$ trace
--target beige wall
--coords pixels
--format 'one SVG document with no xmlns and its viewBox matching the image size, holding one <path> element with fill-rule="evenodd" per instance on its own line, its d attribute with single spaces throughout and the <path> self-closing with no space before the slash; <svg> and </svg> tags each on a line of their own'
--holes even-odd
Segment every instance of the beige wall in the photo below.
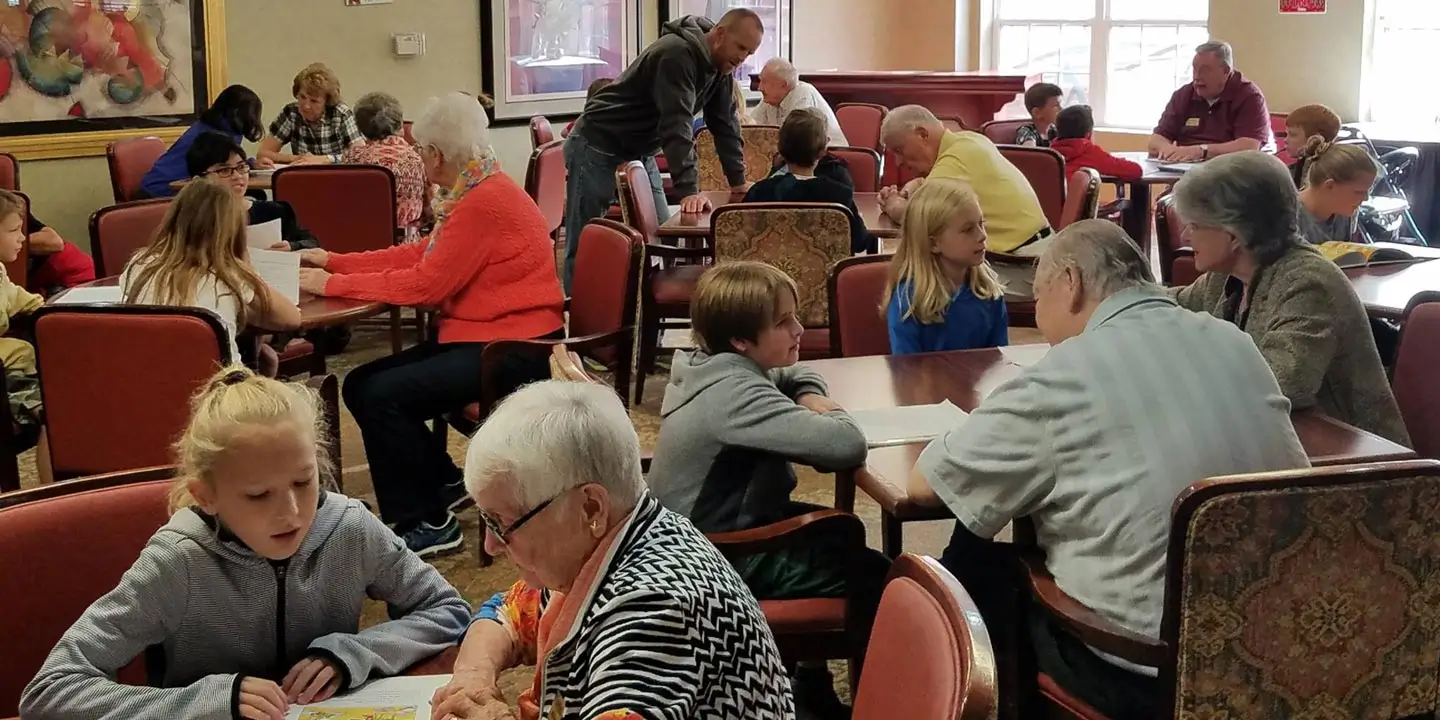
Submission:
<svg viewBox="0 0 1440 720">
<path fill-rule="evenodd" d="M 1211 36 L 1228 41 L 1234 46 L 1236 66 L 1263 89 L 1271 111 L 1286 112 L 1302 104 L 1322 103 L 1334 109 L 1347 121 L 1359 120 L 1361 76 L 1365 30 L 1365 0 L 1329 0 L 1326 14 L 1320 15 L 1279 15 L 1273 2 L 1259 3 L 1254 0 L 1212 0 L 1210 6 Z"/>
</svg>

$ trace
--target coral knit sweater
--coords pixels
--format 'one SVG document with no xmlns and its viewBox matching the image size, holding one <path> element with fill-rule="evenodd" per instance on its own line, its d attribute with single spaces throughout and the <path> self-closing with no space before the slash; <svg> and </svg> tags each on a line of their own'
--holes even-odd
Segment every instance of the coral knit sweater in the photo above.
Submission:
<svg viewBox="0 0 1440 720">
<path fill-rule="evenodd" d="M 563 295 L 557 275 L 552 243 L 545 219 L 531 198 L 510 177 L 498 172 L 477 184 L 459 201 L 441 227 L 427 253 L 428 240 L 370 252 L 330 255 L 326 269 L 332 273 L 324 294 L 397 305 L 438 308 L 438 339 L 442 343 L 534 338 L 555 332 L 563 326 Z"/>
</svg>

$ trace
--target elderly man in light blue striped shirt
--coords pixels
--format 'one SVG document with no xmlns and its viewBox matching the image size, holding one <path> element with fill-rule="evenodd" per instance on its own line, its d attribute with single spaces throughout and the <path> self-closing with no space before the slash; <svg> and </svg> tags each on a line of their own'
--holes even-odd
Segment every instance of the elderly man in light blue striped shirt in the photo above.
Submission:
<svg viewBox="0 0 1440 720">
<path fill-rule="evenodd" d="M 987 397 L 963 425 L 931 443 L 919 459 L 908 485 L 912 500 L 948 505 L 959 521 L 944 561 L 957 569 L 974 549 L 1019 516 L 1033 517 L 1048 566 L 1061 589 L 1101 615 L 1136 633 L 1159 637 L 1171 507 L 1177 495 L 1189 485 L 1209 477 L 1304 467 L 1310 464 L 1291 423 L 1289 403 L 1252 339 L 1229 323 L 1181 308 L 1153 283 L 1147 259 L 1118 226 L 1101 220 L 1078 222 L 1057 235 L 1039 261 L 1036 274 L 1037 325 L 1053 347 L 1043 359 Z M 1097 655 L 1076 640 L 1031 621 L 1040 669 L 1109 717 L 1154 717 L 1154 672 Z"/>
</svg>

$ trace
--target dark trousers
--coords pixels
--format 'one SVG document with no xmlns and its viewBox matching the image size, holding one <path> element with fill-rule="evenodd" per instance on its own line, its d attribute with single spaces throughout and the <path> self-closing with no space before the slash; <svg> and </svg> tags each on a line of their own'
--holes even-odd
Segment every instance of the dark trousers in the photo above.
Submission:
<svg viewBox="0 0 1440 720">
<path fill-rule="evenodd" d="M 1159 691 L 1157 678 L 1129 671 L 1099 657 L 1082 642 L 1057 625 L 1043 608 L 1032 602 L 1028 611 L 1028 627 L 1038 669 L 1051 677 L 1062 689 L 1087 703 L 1112 720 L 1150 720 L 1161 715 L 1157 711 Z"/>
</svg>

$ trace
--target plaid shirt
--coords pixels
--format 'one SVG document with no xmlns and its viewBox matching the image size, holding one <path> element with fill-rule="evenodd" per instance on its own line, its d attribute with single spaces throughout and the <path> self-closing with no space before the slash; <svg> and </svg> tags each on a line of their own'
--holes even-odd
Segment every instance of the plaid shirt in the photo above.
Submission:
<svg viewBox="0 0 1440 720">
<path fill-rule="evenodd" d="M 396 180 L 397 206 L 396 226 L 408 230 L 414 227 L 422 216 L 428 182 L 423 163 L 416 150 L 398 134 L 379 141 L 352 146 L 344 152 L 341 162 L 349 164 L 366 164 L 383 166 L 391 170 Z"/>
<path fill-rule="evenodd" d="M 292 153 L 327 156 L 336 161 L 351 146 L 363 142 L 363 138 L 358 128 L 352 111 L 344 103 L 327 107 L 324 115 L 318 123 L 312 124 L 305 121 L 300 114 L 297 102 L 286 105 L 269 127 L 269 133 L 283 145 L 290 144 Z"/>
</svg>

